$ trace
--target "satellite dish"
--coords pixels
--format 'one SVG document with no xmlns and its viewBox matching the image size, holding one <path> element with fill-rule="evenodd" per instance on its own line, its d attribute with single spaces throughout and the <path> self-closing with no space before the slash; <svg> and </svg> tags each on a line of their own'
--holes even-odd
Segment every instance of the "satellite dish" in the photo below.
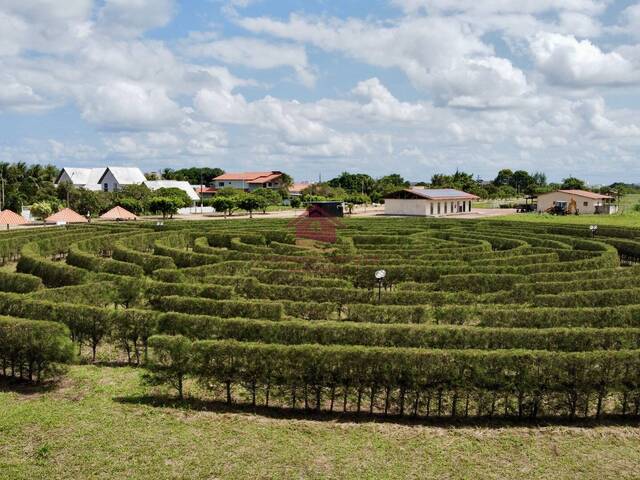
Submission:
<svg viewBox="0 0 640 480">
<path fill-rule="evenodd" d="M 375 272 L 375 278 L 379 280 L 383 279 L 386 275 L 386 271 L 382 269 Z"/>
</svg>

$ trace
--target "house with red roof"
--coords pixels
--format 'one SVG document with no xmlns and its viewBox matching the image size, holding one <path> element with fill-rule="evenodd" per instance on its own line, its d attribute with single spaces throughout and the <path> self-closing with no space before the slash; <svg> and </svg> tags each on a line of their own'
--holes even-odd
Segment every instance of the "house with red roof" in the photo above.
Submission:
<svg viewBox="0 0 640 480">
<path fill-rule="evenodd" d="M 565 211 L 569 213 L 588 214 L 612 214 L 618 212 L 618 207 L 615 202 L 615 198 L 611 196 L 583 190 L 560 189 L 556 191 L 538 195 L 537 204 L 537 211 L 541 213 L 551 211 L 555 209 Z"/>
<path fill-rule="evenodd" d="M 280 188 L 284 185 L 283 180 L 283 172 L 277 171 L 265 171 L 263 172 L 251 172 L 229 173 L 225 173 L 213 179 L 212 186 L 217 189 L 228 187 L 239 189 L 246 191 L 252 191 L 259 188 L 271 188 L 276 189 Z"/>
</svg>

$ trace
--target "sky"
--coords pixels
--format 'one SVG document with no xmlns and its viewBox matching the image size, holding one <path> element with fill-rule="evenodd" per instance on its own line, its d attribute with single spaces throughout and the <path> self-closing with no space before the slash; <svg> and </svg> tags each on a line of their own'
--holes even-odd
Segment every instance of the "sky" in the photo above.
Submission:
<svg viewBox="0 0 640 480">
<path fill-rule="evenodd" d="M 375 177 L 397 172 L 412 181 L 428 180 L 434 173 L 462 170 L 489 180 L 502 168 L 544 171 L 551 181 L 574 175 L 593 184 L 640 181 L 640 2 L 619 0 L 299 0 L 0 0 L 0 162 L 54 163 L 59 166 L 129 165 L 148 171 L 193 166 L 221 167 L 228 171 L 283 170 L 298 180 L 328 179 L 343 171 L 367 173 Z"/>
</svg>

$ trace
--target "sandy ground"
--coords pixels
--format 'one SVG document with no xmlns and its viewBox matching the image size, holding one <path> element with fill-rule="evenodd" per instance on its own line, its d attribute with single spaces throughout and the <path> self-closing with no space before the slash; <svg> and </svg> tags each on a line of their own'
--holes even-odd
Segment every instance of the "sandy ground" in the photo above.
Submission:
<svg viewBox="0 0 640 480">
<path fill-rule="evenodd" d="M 516 213 L 516 209 L 475 209 L 468 213 L 452 215 L 447 218 L 476 219 L 486 217 L 493 217 L 509 215 Z M 354 208 L 353 213 L 346 217 L 351 217 L 384 216 L 384 206 L 372 207 L 360 207 Z M 287 210 L 272 212 L 266 214 L 258 213 L 254 213 L 254 218 L 293 218 L 302 214 L 304 209 L 296 209 L 294 210 Z M 199 214 L 194 214 L 190 215 L 181 215 L 173 218 L 184 220 L 223 219 L 224 217 L 213 214 L 205 214 L 204 216 Z M 249 214 L 236 214 L 226 219 L 245 219 L 249 218 Z M 395 217 L 399 219 L 404 217 Z M 144 217 L 149 219 L 152 217 Z"/>
<path fill-rule="evenodd" d="M 472 219 L 476 219 L 486 217 L 493 217 L 509 215 L 517 212 L 515 209 L 474 209 L 472 212 L 461 214 L 452 215 L 447 218 Z M 270 212 L 266 214 L 258 213 L 254 213 L 252 217 L 261 219 L 274 218 L 293 218 L 304 213 L 304 209 L 297 209 L 293 210 L 285 210 Z M 384 217 L 384 206 L 373 207 L 369 206 L 367 207 L 358 207 L 354 208 L 353 213 L 347 216 L 356 217 Z M 189 221 L 206 220 L 225 220 L 223 216 L 216 214 L 192 214 L 188 215 L 178 215 L 174 216 L 174 220 L 185 220 Z M 54 225 L 45 225 L 41 223 L 33 223 L 31 224 L 16 226 L 11 226 L 11 230 L 30 228 L 56 227 Z M 248 219 L 250 215 L 243 213 L 237 213 L 232 216 L 226 218 L 227 220 Z M 140 220 L 153 221 L 162 221 L 162 216 L 146 216 L 140 218 Z M 101 223 L 101 220 L 93 220 L 93 223 Z M 0 226 L 3 227 L 0 231 L 7 226 Z"/>
</svg>

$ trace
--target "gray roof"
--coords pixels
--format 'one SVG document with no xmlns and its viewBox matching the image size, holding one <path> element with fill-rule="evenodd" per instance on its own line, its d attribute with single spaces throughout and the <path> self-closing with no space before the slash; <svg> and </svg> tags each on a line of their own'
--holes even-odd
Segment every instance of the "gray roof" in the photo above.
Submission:
<svg viewBox="0 0 640 480">
<path fill-rule="evenodd" d="M 141 184 L 147 181 L 142 171 L 137 167 L 112 167 L 110 166 L 105 169 L 103 174 L 100 178 L 98 183 L 102 183 L 103 178 L 109 170 L 119 184 L 124 185 Z"/>
<path fill-rule="evenodd" d="M 460 190 L 447 188 L 441 189 L 429 189 L 417 187 L 410 188 L 398 191 L 386 196 L 385 198 L 398 198 L 399 195 L 412 195 L 416 197 L 432 200 L 473 200 L 478 199 L 478 197 Z"/>
<path fill-rule="evenodd" d="M 144 183 L 151 191 L 157 190 L 163 188 L 177 188 L 183 190 L 189 197 L 193 201 L 197 201 L 201 199 L 194 189 L 189 183 L 188 181 L 166 180 L 155 180 L 153 181 L 144 181 Z"/>
<path fill-rule="evenodd" d="M 104 167 L 98 168 L 86 168 L 64 167 L 60 173 L 58 180 L 59 181 L 61 176 L 66 173 L 71 180 L 72 184 L 78 186 L 82 186 L 99 183 L 99 181 L 106 169 Z"/>
</svg>

